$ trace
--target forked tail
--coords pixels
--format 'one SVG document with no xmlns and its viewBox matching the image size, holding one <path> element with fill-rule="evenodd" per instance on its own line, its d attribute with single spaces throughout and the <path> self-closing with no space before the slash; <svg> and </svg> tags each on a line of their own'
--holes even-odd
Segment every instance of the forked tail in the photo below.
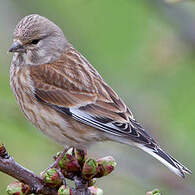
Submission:
<svg viewBox="0 0 195 195">
<path fill-rule="evenodd" d="M 139 144 L 136 146 L 141 149 L 154 157 L 166 166 L 173 172 L 177 175 L 183 178 L 185 178 L 185 174 L 183 173 L 192 174 L 192 172 L 190 170 L 180 163 L 175 159 L 171 156 L 163 151 L 160 147 L 157 146 L 155 149 L 152 149 L 146 146 Z"/>
</svg>

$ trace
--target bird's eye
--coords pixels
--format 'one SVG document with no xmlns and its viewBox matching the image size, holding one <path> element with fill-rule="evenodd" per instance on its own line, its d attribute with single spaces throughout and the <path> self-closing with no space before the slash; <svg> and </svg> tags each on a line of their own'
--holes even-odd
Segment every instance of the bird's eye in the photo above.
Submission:
<svg viewBox="0 0 195 195">
<path fill-rule="evenodd" d="M 39 39 L 35 39 L 30 42 L 35 45 L 39 43 L 38 42 L 41 40 Z"/>
</svg>

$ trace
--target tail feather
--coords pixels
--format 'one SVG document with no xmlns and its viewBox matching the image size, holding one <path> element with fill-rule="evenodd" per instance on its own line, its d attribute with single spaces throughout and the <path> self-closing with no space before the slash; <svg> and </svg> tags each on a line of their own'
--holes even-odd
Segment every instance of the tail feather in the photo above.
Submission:
<svg viewBox="0 0 195 195">
<path fill-rule="evenodd" d="M 192 174 L 192 171 L 190 170 L 179 162 L 174 158 L 172 156 L 168 155 L 174 162 L 178 164 L 179 167 L 180 165 L 180 167 L 184 173 L 191 174 Z"/>
<path fill-rule="evenodd" d="M 156 148 L 152 149 L 144 145 L 139 144 L 136 146 L 151 155 L 162 163 L 166 166 L 173 172 L 177 175 L 183 178 L 185 178 L 185 174 L 183 173 L 191 174 L 192 172 L 190 170 L 180 163 L 175 159 L 171 156 L 163 151 L 160 147 L 157 146 Z"/>
</svg>

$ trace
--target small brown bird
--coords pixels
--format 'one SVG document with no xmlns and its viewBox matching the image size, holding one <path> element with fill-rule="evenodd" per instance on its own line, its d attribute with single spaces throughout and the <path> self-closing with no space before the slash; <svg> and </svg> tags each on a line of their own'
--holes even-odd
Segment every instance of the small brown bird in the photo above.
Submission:
<svg viewBox="0 0 195 195">
<path fill-rule="evenodd" d="M 177 175 L 185 177 L 184 173 L 190 174 L 192 172 L 168 154 L 164 152 L 156 142 L 134 118 L 130 110 L 120 98 L 104 80 L 88 61 L 68 42 L 60 28 L 48 19 L 36 14 L 24 17 L 15 27 L 13 44 L 9 51 L 14 53 L 10 71 L 10 81 L 11 87 L 18 102 L 27 119 L 29 120 L 46 135 L 50 137 L 58 143 L 65 146 L 65 145 L 82 148 L 99 141 L 114 141 L 135 146 L 148 153 L 160 161 Z"/>
</svg>

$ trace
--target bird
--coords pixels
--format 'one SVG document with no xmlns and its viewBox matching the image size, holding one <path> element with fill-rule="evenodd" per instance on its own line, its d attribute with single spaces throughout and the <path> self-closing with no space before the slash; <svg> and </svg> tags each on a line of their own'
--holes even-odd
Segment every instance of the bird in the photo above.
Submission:
<svg viewBox="0 0 195 195">
<path fill-rule="evenodd" d="M 13 56 L 10 68 L 10 85 L 21 109 L 27 119 L 44 134 L 52 139 L 60 145 L 73 147 L 83 149 L 97 142 L 112 141 L 136 147 L 151 155 L 166 166 L 177 175 L 184 178 L 186 173 L 191 174 L 192 172 L 170 155 L 163 150 L 160 146 L 135 118 L 129 108 L 111 87 L 106 83 L 98 72 L 82 54 L 75 49 L 65 36 L 62 30 L 54 23 L 45 17 L 35 14 L 31 14 L 22 18 L 16 26 L 13 35 L 13 43 L 8 52 L 13 52 Z"/>
</svg>

